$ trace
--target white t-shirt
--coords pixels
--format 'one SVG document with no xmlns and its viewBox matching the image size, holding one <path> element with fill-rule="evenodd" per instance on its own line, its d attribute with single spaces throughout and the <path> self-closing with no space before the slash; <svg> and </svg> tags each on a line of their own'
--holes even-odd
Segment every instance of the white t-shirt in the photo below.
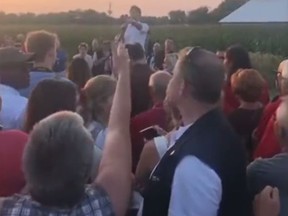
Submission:
<svg viewBox="0 0 288 216">
<path fill-rule="evenodd" d="M 168 215 L 171 216 L 217 216 L 218 211 L 220 204 L 222 196 L 222 185 L 220 177 L 216 174 L 214 170 L 201 161 L 195 156 L 186 156 L 178 165 L 175 171 L 173 179 L 172 186 Z M 173 135 L 175 136 L 175 143 L 191 125 L 189 125 L 184 127 L 180 127 Z M 142 205 L 137 216 L 142 215 Z"/>
<path fill-rule="evenodd" d="M 138 22 L 142 25 L 142 29 L 140 30 L 137 29 L 134 25 L 130 24 L 128 25 L 124 35 L 124 40 L 126 45 L 129 44 L 133 44 L 137 43 L 141 44 L 144 50 L 145 50 L 145 45 L 147 37 L 148 32 L 149 30 L 149 26 L 145 23 Z"/>
<path fill-rule="evenodd" d="M 84 59 L 87 63 L 90 69 L 91 70 L 93 66 L 93 59 L 90 55 L 86 54 L 84 58 Z M 75 54 L 77 55 L 73 56 L 73 59 L 80 58 L 82 58 L 80 54 Z"/>
</svg>

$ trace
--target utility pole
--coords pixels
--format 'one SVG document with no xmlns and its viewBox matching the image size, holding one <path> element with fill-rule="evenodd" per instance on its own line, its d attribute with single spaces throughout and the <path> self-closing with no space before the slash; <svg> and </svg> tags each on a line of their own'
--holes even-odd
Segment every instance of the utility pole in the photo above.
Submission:
<svg viewBox="0 0 288 216">
<path fill-rule="evenodd" d="M 108 15 L 111 16 L 113 12 L 112 9 L 112 4 L 113 3 L 109 2 Z"/>
</svg>

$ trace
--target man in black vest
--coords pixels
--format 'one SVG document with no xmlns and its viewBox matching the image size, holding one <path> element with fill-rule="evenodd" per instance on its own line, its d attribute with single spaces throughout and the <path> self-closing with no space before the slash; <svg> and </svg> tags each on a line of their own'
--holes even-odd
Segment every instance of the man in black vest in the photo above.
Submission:
<svg viewBox="0 0 288 216">
<path fill-rule="evenodd" d="M 234 133 L 222 112 L 219 108 L 219 104 L 224 78 L 224 69 L 222 64 L 215 54 L 197 47 L 198 48 L 187 48 L 180 52 L 180 57 L 175 68 L 173 77 L 167 89 L 167 100 L 172 103 L 176 104 L 181 114 L 184 125 L 176 133 L 176 142 L 167 152 L 163 157 L 151 176 L 144 197 L 144 203 L 142 213 L 143 216 L 246 216 L 246 168 L 244 148 L 241 144 L 238 136 Z"/>
</svg>

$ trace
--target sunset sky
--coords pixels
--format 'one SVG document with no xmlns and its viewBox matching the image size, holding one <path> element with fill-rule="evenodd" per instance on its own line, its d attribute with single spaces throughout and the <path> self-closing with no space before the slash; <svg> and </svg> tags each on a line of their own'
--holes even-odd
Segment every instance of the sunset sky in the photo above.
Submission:
<svg viewBox="0 0 288 216">
<path fill-rule="evenodd" d="M 183 9 L 188 11 L 196 8 L 200 6 L 209 6 L 209 8 L 213 8 L 217 6 L 222 0 L 0 0 L 0 10 L 6 12 L 12 12 L 16 13 L 21 12 L 31 12 L 38 13 L 66 11 L 73 9 L 86 9 L 90 8 L 94 9 L 98 11 L 102 11 L 107 12 L 110 1 L 112 4 L 113 15 L 116 16 L 127 13 L 129 7 L 133 4 L 137 5 L 142 8 L 143 15 L 166 15 L 169 11 L 177 9 Z"/>
</svg>

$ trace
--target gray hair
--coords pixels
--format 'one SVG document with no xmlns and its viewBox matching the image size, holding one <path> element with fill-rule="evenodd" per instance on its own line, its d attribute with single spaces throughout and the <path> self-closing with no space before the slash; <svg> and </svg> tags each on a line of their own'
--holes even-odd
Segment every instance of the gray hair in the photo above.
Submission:
<svg viewBox="0 0 288 216">
<path fill-rule="evenodd" d="M 153 90 L 153 94 L 159 98 L 160 99 L 164 100 L 166 97 L 166 92 L 168 84 L 172 77 L 168 72 L 164 71 L 158 71 L 156 72 L 150 76 L 149 85 L 152 89 Z"/>
<path fill-rule="evenodd" d="M 71 112 L 63 111 L 52 115 L 39 122 L 34 128 L 30 135 L 30 138 L 24 152 L 24 171 L 29 190 L 33 199 L 44 205 L 59 207 L 66 206 L 72 206 L 79 202 L 83 195 L 85 187 L 89 177 L 93 158 L 93 140 L 88 131 L 84 128 L 82 118 L 77 114 Z"/>
</svg>

